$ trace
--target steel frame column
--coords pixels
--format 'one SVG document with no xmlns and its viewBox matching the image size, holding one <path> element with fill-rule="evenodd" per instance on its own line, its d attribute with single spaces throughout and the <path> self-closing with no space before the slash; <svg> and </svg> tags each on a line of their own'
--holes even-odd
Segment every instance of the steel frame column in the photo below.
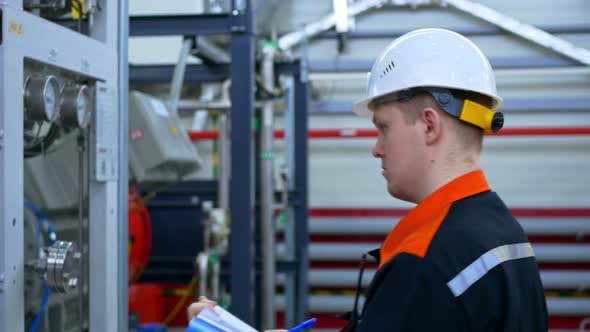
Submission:
<svg viewBox="0 0 590 332">
<path fill-rule="evenodd" d="M 128 183 L 128 150 L 127 138 L 128 126 L 128 101 L 129 83 L 128 48 L 129 26 L 128 5 L 128 1 L 118 1 L 118 64 L 119 116 L 119 124 L 120 128 L 119 143 L 119 165 L 126 165 L 123 167 L 119 167 L 118 198 L 118 269 L 118 280 L 117 284 L 118 304 L 118 331 L 125 331 L 129 330 L 128 312 L 128 260 L 123 258 L 128 257 Z"/>
<path fill-rule="evenodd" d="M 295 76 L 295 189 L 295 195 L 293 204 L 296 227 L 295 234 L 297 269 L 298 272 L 296 277 L 297 291 L 296 312 L 295 316 L 298 321 L 303 321 L 307 315 L 308 297 L 308 279 L 309 261 L 308 244 L 309 240 L 308 235 L 308 142 L 307 133 L 308 127 L 307 123 L 308 91 L 307 69 L 304 61 L 299 63 L 299 71 Z"/>
<path fill-rule="evenodd" d="M 23 78 L 23 58 L 17 48 L 19 43 L 11 44 L 14 34 L 8 34 L 8 10 L 0 6 L 2 13 L 1 27 L 2 43 L 0 47 L 0 331 L 11 331 L 20 332 L 25 330 L 24 317 L 24 255 L 23 206 L 24 202 L 23 159 L 23 98 L 13 96 L 22 96 Z"/>
<path fill-rule="evenodd" d="M 248 0 L 244 11 L 239 14 L 244 16 L 245 27 L 243 31 L 232 31 L 232 60 L 230 67 L 232 85 L 231 90 L 231 180 L 230 189 L 231 235 L 230 241 L 232 313 L 247 323 L 253 323 L 254 265 L 254 234 L 253 230 L 255 213 L 254 202 L 254 170 L 253 159 L 254 138 L 252 128 L 252 120 L 254 112 L 254 90 L 255 54 L 254 18 L 252 11 L 252 1 Z"/>
</svg>

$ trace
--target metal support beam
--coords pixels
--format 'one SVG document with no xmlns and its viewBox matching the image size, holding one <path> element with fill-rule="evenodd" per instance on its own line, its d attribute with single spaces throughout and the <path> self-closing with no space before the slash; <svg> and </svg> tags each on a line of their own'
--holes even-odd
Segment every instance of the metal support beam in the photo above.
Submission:
<svg viewBox="0 0 590 332">
<path fill-rule="evenodd" d="M 332 13 L 313 23 L 307 25 L 300 30 L 289 33 L 279 39 L 279 47 L 283 50 L 288 50 L 300 43 L 317 35 L 333 28 L 337 25 L 338 19 L 337 13 Z M 416 6 L 426 4 L 430 4 L 432 0 L 359 0 L 348 7 L 348 14 L 351 19 L 370 10 L 381 7 L 388 4 L 397 5 L 407 5 Z"/>
<path fill-rule="evenodd" d="M 520 37 L 546 48 L 554 51 L 559 54 L 585 65 L 590 65 L 590 51 L 576 46 L 569 42 L 554 36 L 540 29 L 528 24 L 515 19 L 491 8 L 469 0 L 438 0 L 443 7 L 447 5 L 500 27 Z"/>
<path fill-rule="evenodd" d="M 301 65 L 299 74 L 295 78 L 295 119 L 294 123 L 295 143 L 295 190 L 296 196 L 293 203 L 294 208 L 296 256 L 299 265 L 296 283 L 296 291 L 297 305 L 295 315 L 296 321 L 303 321 L 307 315 L 308 293 L 308 277 L 307 272 L 309 268 L 308 238 L 308 165 L 307 114 L 309 93 L 308 91 L 307 68 L 304 61 Z"/>
<path fill-rule="evenodd" d="M 254 184 L 252 119 L 254 112 L 254 100 L 255 38 L 253 34 L 254 20 L 252 12 L 252 1 L 248 0 L 245 11 L 241 14 L 245 17 L 247 24 L 245 31 L 236 32 L 232 34 L 232 60 L 230 68 L 232 82 L 231 91 L 231 172 L 230 205 L 232 222 L 231 227 L 230 249 L 231 269 L 231 309 L 232 313 L 250 325 L 253 321 L 254 259 L 254 235 L 253 231 L 255 210 L 254 205 Z"/>
<path fill-rule="evenodd" d="M 491 58 L 490 61 L 494 69 L 539 68 L 548 68 L 571 67 L 577 65 L 574 61 L 557 56 L 535 56 L 533 57 L 513 57 Z M 172 77 L 173 69 L 173 65 L 131 65 L 129 68 L 130 85 L 164 84 L 168 84 Z M 202 65 L 188 65 L 186 71 L 185 78 L 185 82 L 191 83 L 212 82 L 221 82 L 229 77 L 229 65 L 220 64 L 208 66 Z M 309 65 L 310 71 L 315 73 L 330 72 L 369 72 L 374 61 L 370 60 L 358 59 L 360 60 L 333 61 L 329 60 L 323 61 L 312 61 Z M 282 63 L 277 65 L 277 71 L 284 74 L 291 73 L 298 70 L 288 63 Z"/>
<path fill-rule="evenodd" d="M 128 148 L 127 140 L 128 124 L 128 94 L 129 90 L 128 59 L 128 1 L 118 1 L 118 31 L 119 35 L 118 42 L 118 80 L 119 100 L 118 98 L 120 131 L 119 140 L 119 165 L 123 165 L 118 170 L 119 174 L 118 189 L 118 221 L 117 225 L 118 231 L 118 270 L 117 282 L 118 288 L 117 292 L 118 296 L 118 331 L 126 331 L 129 329 L 128 312 L 128 266 L 127 262 L 129 237 L 128 226 Z"/>
<path fill-rule="evenodd" d="M 129 80 L 131 85 L 154 84 L 169 84 L 172 78 L 173 70 L 173 65 L 159 65 L 141 66 L 131 65 L 129 68 Z M 184 83 L 191 83 L 214 82 L 221 82 L 230 77 L 230 65 L 212 65 L 208 66 L 202 65 L 188 65 L 186 69 Z"/>
<path fill-rule="evenodd" d="M 236 15 L 175 15 L 153 16 L 138 16 L 130 18 L 130 36 L 151 36 L 174 35 L 197 35 L 220 34 L 227 33 L 232 31 L 245 32 L 249 29 L 248 23 L 245 16 L 236 11 Z"/>
</svg>

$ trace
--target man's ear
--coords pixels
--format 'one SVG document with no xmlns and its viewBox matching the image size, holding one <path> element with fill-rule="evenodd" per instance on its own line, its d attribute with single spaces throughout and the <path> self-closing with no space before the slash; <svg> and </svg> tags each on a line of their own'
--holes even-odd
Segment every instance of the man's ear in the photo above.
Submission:
<svg viewBox="0 0 590 332">
<path fill-rule="evenodd" d="M 434 144 L 439 141 L 442 135 L 442 131 L 443 121 L 441 114 L 432 108 L 424 108 L 421 113 L 421 120 L 424 124 L 424 136 L 426 145 L 430 145 Z"/>
</svg>

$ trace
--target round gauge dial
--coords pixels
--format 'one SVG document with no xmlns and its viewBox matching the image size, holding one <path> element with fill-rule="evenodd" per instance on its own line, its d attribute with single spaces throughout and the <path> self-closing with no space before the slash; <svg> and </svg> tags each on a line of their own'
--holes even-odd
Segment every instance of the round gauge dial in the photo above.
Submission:
<svg viewBox="0 0 590 332">
<path fill-rule="evenodd" d="M 71 85 L 65 87 L 62 93 L 63 97 L 62 114 L 62 121 L 66 126 L 84 128 L 89 124 L 92 116 L 92 109 L 93 107 L 92 98 L 89 87 L 86 85 Z"/>
<path fill-rule="evenodd" d="M 56 78 L 50 75 L 48 76 L 35 75 L 27 78 L 25 84 L 25 94 L 24 99 L 26 119 L 33 121 L 46 121 L 53 122 L 59 117 L 60 111 L 60 101 L 61 97 L 59 89 L 59 84 Z"/>
</svg>

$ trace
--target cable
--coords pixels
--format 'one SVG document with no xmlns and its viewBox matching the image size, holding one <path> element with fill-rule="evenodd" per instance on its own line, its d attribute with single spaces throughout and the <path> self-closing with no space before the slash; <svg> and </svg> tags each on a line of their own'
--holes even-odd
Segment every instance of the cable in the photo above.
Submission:
<svg viewBox="0 0 590 332">
<path fill-rule="evenodd" d="M 36 316 L 29 330 L 29 332 L 35 332 L 40 324 L 47 306 L 51 292 L 51 290 L 45 281 L 45 280 L 41 279 L 41 281 L 45 289 L 45 291 L 38 314 Z"/>
<path fill-rule="evenodd" d="M 57 237 L 54 229 L 47 217 L 38 207 L 29 202 L 25 201 L 24 203 L 25 207 L 29 209 L 35 213 L 38 217 L 38 221 L 36 239 L 37 250 L 39 251 L 41 246 L 40 245 L 40 239 L 41 233 L 43 226 L 45 226 L 43 230 L 47 232 L 50 240 L 50 244 L 53 245 L 57 241 Z"/>
<path fill-rule="evenodd" d="M 40 244 L 41 229 L 43 224 L 47 225 L 46 226 L 46 230 L 50 236 L 50 243 L 53 244 L 56 242 L 56 235 L 53 226 L 49 223 L 48 219 L 44 213 L 38 208 L 30 202 L 25 201 L 24 203 L 25 207 L 31 210 L 38 215 L 38 221 L 36 237 L 36 242 L 37 252 L 39 256 L 41 251 Z M 45 290 L 44 294 L 39 311 L 36 316 L 28 332 L 35 332 L 40 324 L 42 320 L 43 316 L 48 304 L 49 298 L 51 294 L 51 290 L 44 279 L 41 278 L 41 282 Z"/>
<path fill-rule="evenodd" d="M 189 298 L 190 298 L 193 291 L 195 287 L 197 280 L 196 276 L 193 276 L 188 285 L 186 289 L 186 291 L 178 302 L 173 309 L 166 317 L 163 322 L 163 325 L 161 330 L 159 331 L 163 331 L 168 324 L 174 320 L 177 316 L 179 312 Z"/>
</svg>

